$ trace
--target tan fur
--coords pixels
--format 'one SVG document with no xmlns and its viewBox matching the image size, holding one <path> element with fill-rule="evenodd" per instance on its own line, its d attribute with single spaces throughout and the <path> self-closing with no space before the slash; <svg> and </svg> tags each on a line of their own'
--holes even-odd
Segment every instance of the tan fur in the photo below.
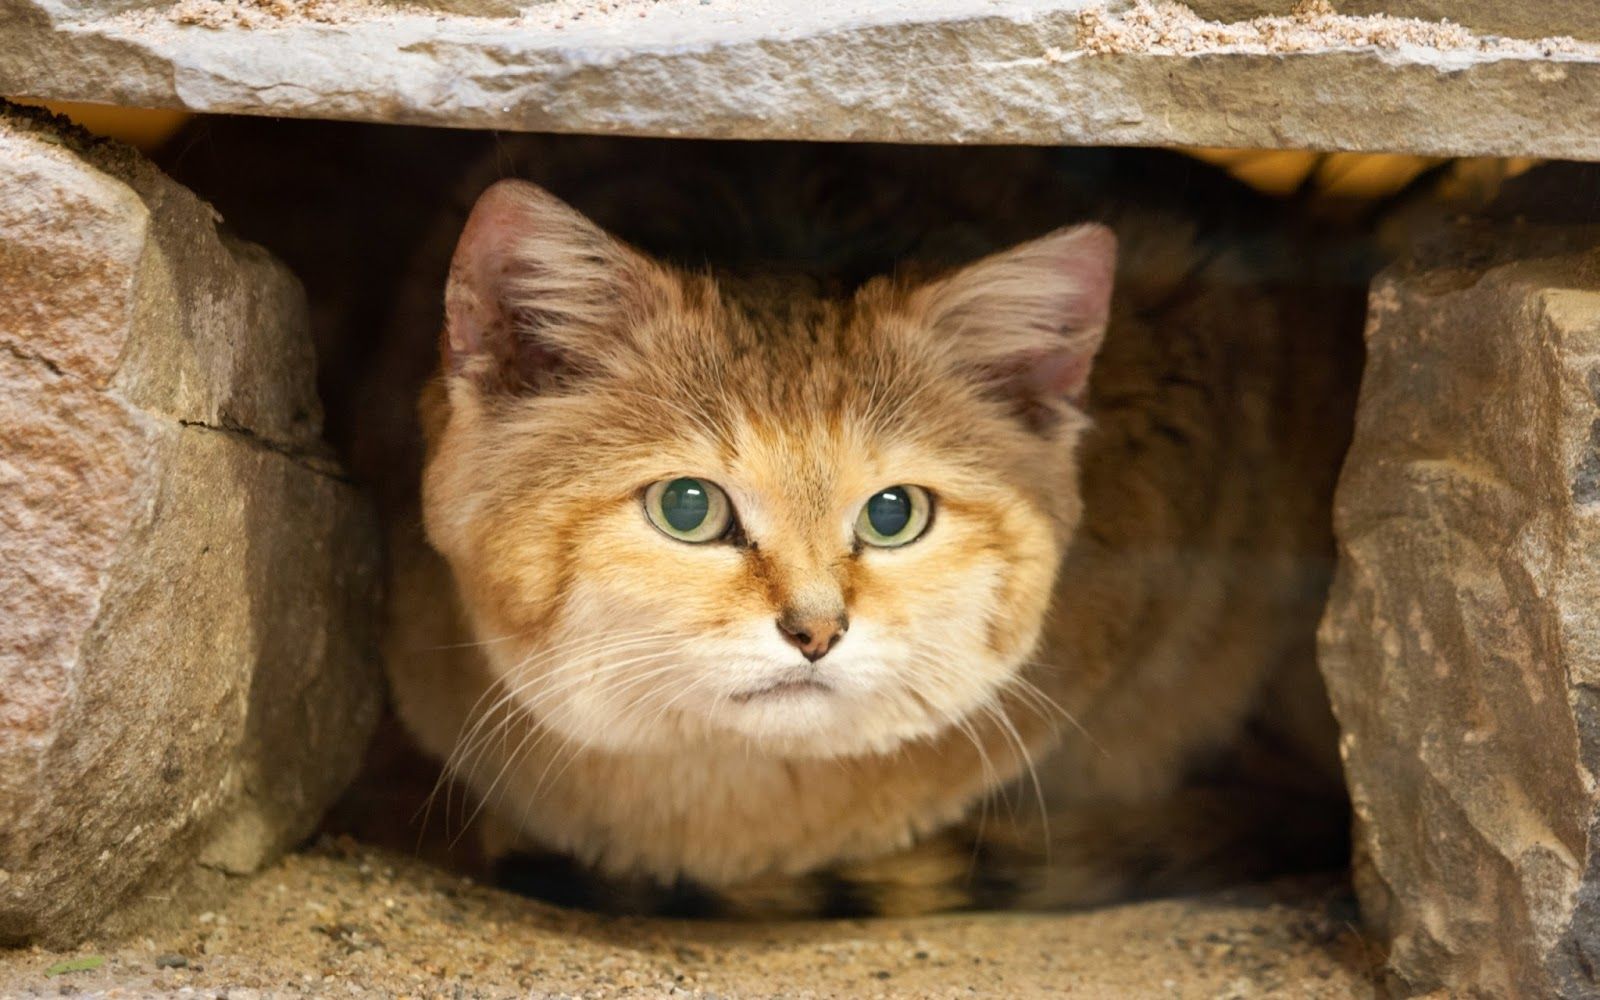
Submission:
<svg viewBox="0 0 1600 1000">
<path fill-rule="evenodd" d="M 1068 230 L 931 281 L 876 279 L 842 300 L 775 283 L 738 283 L 677 271 L 611 241 L 539 191 L 519 188 L 502 214 L 474 219 L 529 267 L 491 281 L 473 271 L 485 261 L 458 252 L 441 375 L 423 396 L 427 452 L 421 507 L 427 542 L 405 521 L 395 528 L 390 669 L 399 712 L 422 744 L 463 776 L 510 837 L 570 853 L 605 873 L 726 887 L 746 911 L 819 909 L 794 878 L 827 869 L 873 889 L 874 910 L 904 912 L 963 906 L 972 844 L 1002 839 L 1006 855 L 1073 859 L 1017 897 L 1032 906 L 1100 901 L 1129 885 L 1085 851 L 1096 835 L 1130 841 L 1129 821 L 1160 828 L 1197 761 L 1235 746 L 1247 717 L 1270 694 L 1299 716 L 1289 739 L 1327 757 L 1332 741 L 1308 646 L 1323 582 L 1327 493 L 1341 444 L 1338 375 L 1315 339 L 1344 314 L 1309 292 L 1274 297 L 1237 280 L 1245 265 L 1225 256 L 1194 270 L 1182 226 L 1126 221 L 1117 307 L 1085 401 L 1080 390 L 1100 329 L 1071 315 L 1081 283 L 1093 284 L 1099 230 Z M 659 534 L 642 517 L 638 494 L 647 483 L 680 475 L 705 477 L 726 489 L 754 546 L 686 545 Z M 790 701 L 739 697 L 795 666 L 772 621 L 790 607 L 847 608 L 851 630 L 818 666 L 837 690 Z M 853 547 L 849 526 L 867 495 L 898 482 L 926 486 L 938 498 L 927 537 L 894 551 Z M 501 280 L 510 291 L 505 323 L 533 322 L 563 365 L 546 372 L 462 332 L 505 330 L 475 294 Z M 1044 370 L 1061 397 L 1012 399 L 995 382 L 1063 328 L 1077 351 Z M 991 817 L 998 789 L 1030 820 Z M 1176 831 L 1215 854 L 1217 838 Z"/>
</svg>

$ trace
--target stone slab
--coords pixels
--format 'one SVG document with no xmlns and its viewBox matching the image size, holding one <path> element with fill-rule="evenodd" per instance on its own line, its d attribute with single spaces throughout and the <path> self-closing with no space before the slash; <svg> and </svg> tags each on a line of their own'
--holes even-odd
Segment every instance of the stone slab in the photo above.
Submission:
<svg viewBox="0 0 1600 1000">
<path fill-rule="evenodd" d="M 1310 31 L 1260 46 L 1217 24 L 1178 23 L 1155 41 L 1136 30 L 1155 8 L 1134 0 L 904 0 L 867 4 L 854 0 L 569 0 L 507 6 L 496 0 L 453 0 L 436 9 L 360 0 L 0 0 L 0 94 L 180 109 L 517 130 L 738 138 L 957 143 L 1187 145 L 1600 158 L 1600 43 L 1587 7 L 1565 5 L 1546 30 L 1579 33 L 1578 42 L 1506 41 L 1473 31 L 1525 32 L 1538 18 L 1490 19 L 1486 2 L 1470 4 L 1474 27 L 1454 35 L 1316 13 Z M 1382 5 L 1399 13 L 1432 11 L 1419 1 Z M 1218 15 L 1247 14 L 1219 0 Z"/>
</svg>

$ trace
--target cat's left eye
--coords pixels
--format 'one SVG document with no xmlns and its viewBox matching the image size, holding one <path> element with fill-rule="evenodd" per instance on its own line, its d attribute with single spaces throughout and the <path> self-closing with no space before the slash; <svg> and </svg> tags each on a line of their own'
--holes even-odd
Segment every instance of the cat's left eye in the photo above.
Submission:
<svg viewBox="0 0 1600 1000">
<path fill-rule="evenodd" d="M 925 489 L 917 486 L 898 485 L 879 491 L 870 497 L 859 513 L 856 524 L 856 533 L 862 541 L 877 547 L 897 547 L 915 540 L 926 530 L 930 519 L 932 506 L 931 497 Z"/>
<path fill-rule="evenodd" d="M 716 485 L 704 480 L 690 477 L 655 482 L 646 489 L 643 500 L 647 517 L 655 527 L 672 538 L 689 543 L 702 543 L 716 540 L 724 536 L 732 522 L 733 509 L 725 493 Z"/>
</svg>

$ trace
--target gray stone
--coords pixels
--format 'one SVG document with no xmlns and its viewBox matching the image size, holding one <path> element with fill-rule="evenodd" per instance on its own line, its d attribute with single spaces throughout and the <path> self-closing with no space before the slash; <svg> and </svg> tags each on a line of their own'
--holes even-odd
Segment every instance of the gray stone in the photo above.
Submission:
<svg viewBox="0 0 1600 1000">
<path fill-rule="evenodd" d="M 1458 226 L 1373 284 L 1367 333 L 1368 355 L 1354 440 L 1338 489 L 1335 513 L 1341 563 L 1320 638 L 1324 670 L 1338 719 L 1357 820 L 1356 884 L 1367 921 L 1388 941 L 1390 966 L 1403 993 L 1443 987 L 1451 997 L 1594 997 L 1600 987 L 1600 657 L 1600 229 L 1509 226 Z"/>
<path fill-rule="evenodd" d="M 95 142 L 36 115 L 0 106 L 0 421 L 0 854 L 0 940 L 66 941 L 86 931 L 113 905 L 197 859 L 229 871 L 250 871 L 311 831 L 322 811 L 353 774 L 376 715 L 380 692 L 373 662 L 375 534 L 366 506 L 322 450 L 305 306 L 295 281 L 260 250 L 219 235 L 211 209 L 125 149 Z"/>
<path fill-rule="evenodd" d="M 1600 44 L 1592 5 L 1573 0 L 1558 20 L 1542 21 L 1545 6 L 1466 2 L 1467 25 L 1478 31 L 1577 33 L 1576 43 L 1504 42 L 1468 32 L 1449 43 L 1328 23 L 1260 47 L 1183 28 L 1162 45 L 1131 43 L 1121 25 L 1132 0 L 925 0 L 917 3 L 863 4 L 853 0 L 553 0 L 547 3 L 445 0 L 408 6 L 365 0 L 0 0 L 7 38 L 0 50 L 0 93 L 208 111 L 523 130 L 744 138 L 1067 144 L 1189 145 L 1600 158 Z M 1221 16 L 1282 11 L 1281 0 L 1210 0 L 1201 11 Z M 1422 0 L 1361 0 L 1358 12 L 1432 13 L 1456 5 Z M 1085 14 L 1115 28 L 1110 33 L 1085 31 Z"/>
</svg>

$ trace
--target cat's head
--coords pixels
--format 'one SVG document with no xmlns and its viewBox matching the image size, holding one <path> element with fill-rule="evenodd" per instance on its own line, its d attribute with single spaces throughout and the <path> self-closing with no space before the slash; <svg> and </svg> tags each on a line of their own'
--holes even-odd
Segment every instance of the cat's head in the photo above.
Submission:
<svg viewBox="0 0 1600 1000">
<path fill-rule="evenodd" d="M 533 185 L 508 180 L 490 189 L 477 204 L 455 252 L 447 295 L 440 405 L 431 420 L 423 505 L 428 536 L 447 560 L 482 648 L 512 701 L 562 736 L 595 747 L 666 750 L 714 734 L 751 741 L 768 752 L 820 756 L 880 751 L 937 733 L 981 711 L 1013 683 L 1037 643 L 1061 554 L 1080 518 L 1075 448 L 1087 421 L 1078 408 L 1107 317 L 1116 241 L 1102 226 L 1067 228 L 921 284 L 881 277 L 840 302 L 773 285 L 732 287 L 649 260 Z"/>
</svg>

